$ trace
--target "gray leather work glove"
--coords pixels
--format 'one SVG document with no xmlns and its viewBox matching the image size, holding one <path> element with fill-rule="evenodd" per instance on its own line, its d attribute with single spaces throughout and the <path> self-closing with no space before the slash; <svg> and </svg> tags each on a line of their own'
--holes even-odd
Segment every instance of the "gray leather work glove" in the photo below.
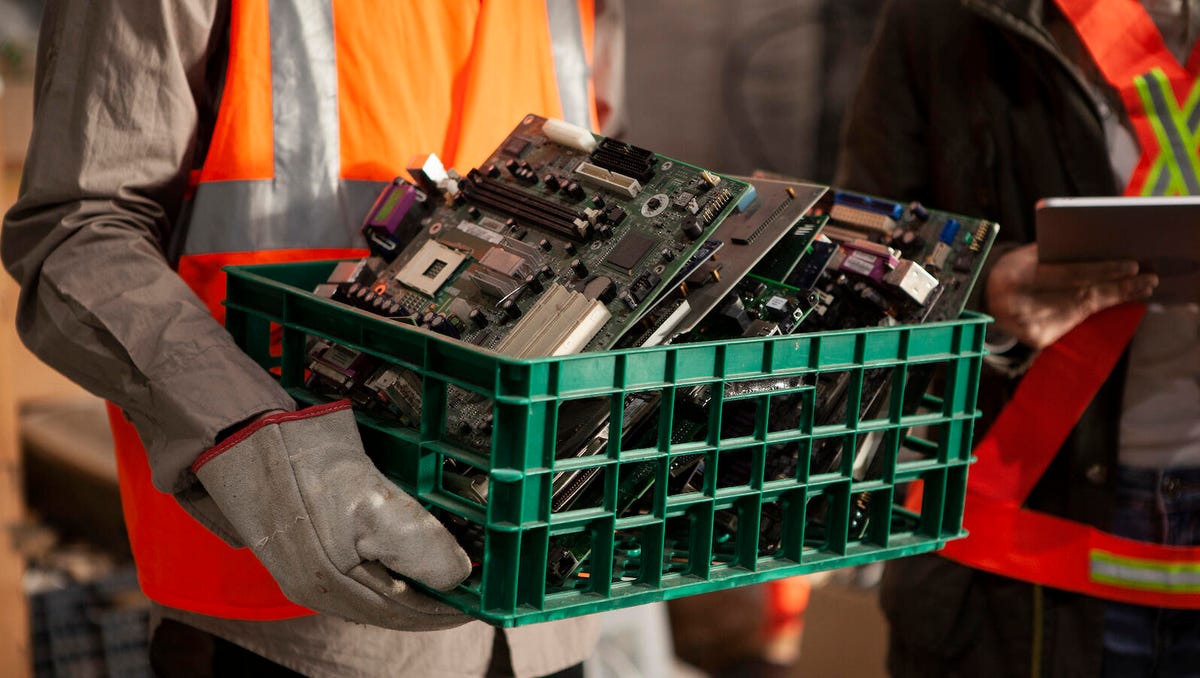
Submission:
<svg viewBox="0 0 1200 678">
<path fill-rule="evenodd" d="M 461 625 L 471 618 L 425 595 L 391 574 L 388 570 L 439 590 L 451 590 L 471 573 L 469 557 L 446 530 L 428 511 L 379 472 L 365 454 L 349 402 L 345 401 L 262 417 L 199 457 L 191 468 L 235 531 L 269 571 L 289 599 L 318 612 L 339 616 L 348 620 L 400 630 L 436 630 Z"/>
</svg>

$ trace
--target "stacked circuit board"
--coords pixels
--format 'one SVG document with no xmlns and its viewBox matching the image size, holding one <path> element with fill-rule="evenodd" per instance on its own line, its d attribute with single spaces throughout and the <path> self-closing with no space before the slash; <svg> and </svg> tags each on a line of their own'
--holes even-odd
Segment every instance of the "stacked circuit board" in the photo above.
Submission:
<svg viewBox="0 0 1200 678">
<path fill-rule="evenodd" d="M 715 252 L 709 237 L 729 214 L 756 202 L 753 186 L 616 140 L 600 137 L 561 121 L 531 115 L 522 120 L 483 165 L 462 175 L 446 169 L 432 156 L 413 163 L 409 171 L 414 181 L 397 180 L 381 194 L 365 219 L 363 232 L 373 256 L 339 268 L 317 294 L 435 333 L 513 356 L 539 357 L 610 348 L 640 320 L 679 274 Z M 421 385 L 413 373 L 341 347 L 319 342 L 311 348 L 314 391 L 351 398 L 357 406 L 410 423 L 419 419 Z M 484 452 L 490 447 L 491 402 L 455 388 L 448 427 L 460 443 Z"/>
<path fill-rule="evenodd" d="M 483 164 L 460 175 L 429 156 L 411 164 L 412 182 L 399 179 L 383 191 L 363 223 L 371 257 L 339 266 L 318 294 L 423 330 L 517 357 L 538 357 L 594 350 L 927 322 L 959 316 L 998 230 L 994 223 L 800 182 L 724 176 L 557 121 L 527 116 Z M 847 380 L 743 382 L 725 387 L 721 438 L 757 425 L 756 394 L 774 393 L 769 425 L 784 428 L 809 415 L 819 423 L 876 412 L 889 402 L 887 375 L 868 375 L 855 402 L 859 412 L 847 413 Z M 411 426 L 421 418 L 422 384 L 414 372 L 345 347 L 313 341 L 308 388 L 329 398 L 349 397 L 357 407 Z M 609 399 L 571 401 L 558 410 L 556 449 L 559 458 L 598 454 L 618 436 L 623 450 L 653 446 L 661 395 L 643 392 L 624 397 L 621 431 L 609 430 Z M 445 432 L 454 443 L 482 454 L 490 453 L 493 403 L 483 396 L 451 386 Z M 675 392 L 673 443 L 700 441 L 708 434 L 711 386 L 696 386 Z M 597 506 L 604 489 L 595 469 L 559 473 L 552 484 L 553 512 Z M 588 539 L 552 539 L 547 579 L 550 586 L 566 586 L 587 575 Z M 655 476 L 647 470 L 623 475 L 618 490 L 618 515 L 642 513 Z M 671 494 L 699 490 L 707 479 L 703 455 L 684 456 L 670 463 Z M 486 505 L 488 478 L 482 470 L 443 468 L 444 483 L 465 498 Z M 809 452 L 813 474 L 838 467 L 845 454 L 840 437 L 818 441 Z M 800 453 L 794 445 L 772 447 L 764 472 L 768 478 L 793 475 Z M 482 547 L 478 527 L 462 521 L 451 526 L 470 553 Z M 872 441 L 853 451 L 857 474 L 872 474 Z M 736 484 L 749 469 L 723 462 L 717 485 Z M 767 552 L 780 541 L 765 511 L 760 542 Z M 813 404 L 785 394 L 815 387 Z M 737 520 L 725 515 L 717 525 L 735 534 Z M 916 371 L 913 383 L 933 378 Z"/>
<path fill-rule="evenodd" d="M 826 330 L 927 322 L 957 317 L 962 312 L 999 229 L 995 223 L 837 190 L 822 197 L 697 324 L 673 341 L 685 342 L 782 335 Z M 749 435 L 758 423 L 763 400 L 754 396 L 772 394 L 768 430 L 787 430 L 809 415 L 817 426 L 833 424 L 840 420 L 873 418 L 889 404 L 891 372 L 869 370 L 859 386 L 848 373 L 814 379 L 793 378 L 726 384 L 719 439 Z M 813 475 L 836 471 L 846 452 L 842 437 L 819 438 L 803 453 L 794 443 L 770 446 L 763 471 L 765 481 L 794 477 L 797 463 L 805 461 Z M 713 400 L 710 386 L 679 389 L 674 403 L 672 444 L 702 442 L 708 433 Z M 626 416 L 622 449 L 652 448 L 657 431 L 645 393 L 626 397 Z M 584 534 L 552 543 L 550 582 L 565 586 L 586 562 L 592 543 Z M 617 495 L 621 516 L 649 512 L 655 464 L 649 463 L 622 476 Z M 702 491 L 706 474 L 706 454 L 677 456 L 670 462 L 668 495 Z M 752 453 L 725 452 L 715 486 L 725 488 L 748 483 Z M 855 475 L 860 479 L 878 476 L 878 439 L 868 437 L 853 451 Z M 758 542 L 764 555 L 780 547 L 782 516 L 771 516 L 776 507 L 764 506 Z M 935 370 L 915 367 L 910 371 L 904 412 L 914 412 Z M 580 491 L 578 477 L 570 501 L 583 508 L 598 506 L 604 490 L 596 483 Z M 737 530 L 736 514 L 726 510 L 716 515 L 717 538 L 733 544 Z M 861 533 L 867 528 L 870 495 L 855 496 L 851 528 Z M 808 540 L 822 540 L 822 498 L 809 508 Z M 805 387 L 815 387 L 816 396 L 809 405 L 801 395 Z M 857 403 L 857 411 L 847 411 L 852 397 Z"/>
</svg>

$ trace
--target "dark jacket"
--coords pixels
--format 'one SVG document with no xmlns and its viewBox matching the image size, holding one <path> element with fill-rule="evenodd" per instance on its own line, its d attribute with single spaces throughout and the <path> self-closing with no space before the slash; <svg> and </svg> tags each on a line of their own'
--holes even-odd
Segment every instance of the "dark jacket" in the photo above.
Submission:
<svg viewBox="0 0 1200 678">
<path fill-rule="evenodd" d="M 1029 0 L 891 0 L 883 11 L 873 49 L 845 128 L 836 185 L 899 199 L 915 199 L 939 209 L 992 219 L 1000 223 L 1000 241 L 990 260 L 1034 238 L 1034 205 L 1046 196 L 1119 194 L 1109 161 L 1098 101 L 1083 76 L 1052 40 L 1050 28 L 1065 26 L 1052 1 Z M 1087 597 L 1041 589 L 1013 580 L 973 571 L 932 555 L 891 564 L 884 583 L 883 604 L 892 625 L 891 669 L 895 675 L 1048 676 L 1093 676 L 1099 673 L 1103 603 Z M 1108 380 L 1028 500 L 1027 506 L 1106 529 L 1110 523 L 1123 368 Z M 982 380 L 980 437 L 1011 392 L 1015 380 L 990 372 Z"/>
</svg>

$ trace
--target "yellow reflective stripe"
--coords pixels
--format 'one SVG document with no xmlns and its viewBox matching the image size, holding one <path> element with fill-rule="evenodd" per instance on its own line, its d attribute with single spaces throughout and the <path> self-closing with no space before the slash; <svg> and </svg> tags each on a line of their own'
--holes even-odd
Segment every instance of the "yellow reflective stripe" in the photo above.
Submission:
<svg viewBox="0 0 1200 678">
<path fill-rule="evenodd" d="M 1168 80 L 1162 70 L 1157 68 L 1135 79 L 1135 86 L 1159 146 L 1159 153 L 1154 159 L 1145 181 L 1138 191 L 1143 195 L 1200 195 L 1200 158 L 1197 154 L 1198 138 L 1190 123 L 1200 98 L 1200 90 L 1195 83 L 1181 109 Z"/>
<path fill-rule="evenodd" d="M 1200 593 L 1200 563 L 1179 561 L 1168 562 L 1128 557 L 1101 550 L 1091 550 L 1090 555 L 1090 578 L 1095 582 L 1134 589 L 1186 594 Z"/>
</svg>

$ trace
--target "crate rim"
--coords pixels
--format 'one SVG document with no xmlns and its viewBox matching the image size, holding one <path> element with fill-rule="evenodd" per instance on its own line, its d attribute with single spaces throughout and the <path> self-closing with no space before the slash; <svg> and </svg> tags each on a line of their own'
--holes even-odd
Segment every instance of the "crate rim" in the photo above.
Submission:
<svg viewBox="0 0 1200 678">
<path fill-rule="evenodd" d="M 665 344 L 657 346 L 611 349 L 556 356 L 518 358 L 408 325 L 393 322 L 366 311 L 319 296 L 310 291 L 288 285 L 260 274 L 256 271 L 306 264 L 313 265 L 360 260 L 360 258 L 320 259 L 294 262 L 229 265 L 221 268 L 227 275 L 264 284 L 288 294 L 298 295 L 315 302 L 336 303 L 343 309 L 384 328 L 401 328 L 400 332 L 416 332 L 426 340 L 451 349 L 477 353 L 508 367 L 532 367 L 586 360 L 599 353 L 615 356 L 646 355 L 681 349 L 697 350 L 708 349 L 722 350 L 727 346 L 757 345 L 762 346 L 793 341 L 800 339 L 866 335 L 986 324 L 994 322 L 994 318 L 981 312 L 964 310 L 959 318 L 918 324 L 904 324 L 831 330 L 766 337 L 748 337 L 726 340 L 714 340 L 682 344 Z M 978 351 L 964 350 L 955 354 L 959 357 L 974 357 L 988 355 L 987 348 L 982 348 Z M 226 298 L 222 303 L 224 307 L 245 311 L 253 310 Z"/>
</svg>

